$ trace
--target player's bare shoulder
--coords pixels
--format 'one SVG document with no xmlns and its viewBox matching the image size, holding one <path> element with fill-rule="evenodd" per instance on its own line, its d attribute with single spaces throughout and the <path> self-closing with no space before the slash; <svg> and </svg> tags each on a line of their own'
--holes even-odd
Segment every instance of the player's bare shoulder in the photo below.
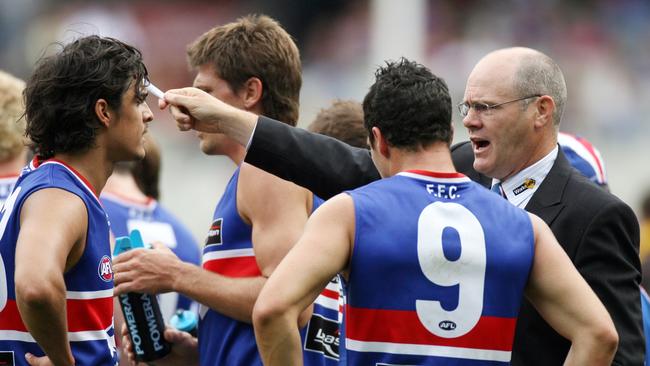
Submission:
<svg viewBox="0 0 650 366">
<path fill-rule="evenodd" d="M 21 221 L 27 218 L 34 217 L 50 217 L 56 213 L 64 214 L 68 217 L 71 216 L 82 221 L 87 221 L 87 213 L 85 205 L 82 199 L 73 193 L 63 189 L 57 188 L 45 188 L 35 192 L 25 199 L 21 213 Z M 74 221 L 78 227 L 80 221 Z"/>
<path fill-rule="evenodd" d="M 240 212 L 243 216 L 247 216 L 253 210 L 258 211 L 264 207 L 276 211 L 282 208 L 303 209 L 308 213 L 311 211 L 311 204 L 312 194 L 307 190 L 291 182 L 282 179 L 246 163 L 241 164 L 237 189 L 237 205 Z"/>
<path fill-rule="evenodd" d="M 54 252 L 65 253 L 66 261 L 66 270 L 70 269 L 77 262 L 84 251 L 88 224 L 88 216 L 86 207 L 82 199 L 76 195 L 63 189 L 55 188 L 47 188 L 36 191 L 26 198 L 20 212 L 21 231 L 18 242 L 29 251 L 41 247 L 44 240 L 53 248 Z M 67 220 L 60 220 L 63 216 Z"/>
</svg>

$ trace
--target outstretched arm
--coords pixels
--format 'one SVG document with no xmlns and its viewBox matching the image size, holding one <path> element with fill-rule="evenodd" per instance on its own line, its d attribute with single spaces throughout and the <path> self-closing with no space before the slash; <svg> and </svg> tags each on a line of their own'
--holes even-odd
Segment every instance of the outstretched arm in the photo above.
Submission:
<svg viewBox="0 0 650 366">
<path fill-rule="evenodd" d="M 229 105 L 223 102 L 204 91 L 191 87 L 179 89 L 173 89 L 166 92 L 163 99 L 159 99 L 159 108 L 164 109 L 168 107 L 177 123 L 178 128 L 182 131 L 194 130 L 204 132 L 225 134 L 243 146 L 246 146 L 254 130 L 257 119 L 257 115 Z"/>
<path fill-rule="evenodd" d="M 253 319 L 258 347 L 265 365 L 297 365 L 302 363 L 301 343 L 297 324 L 300 313 L 313 302 L 334 275 L 347 269 L 354 235 L 354 207 L 350 196 L 343 194 L 330 200 L 317 210 L 309 220 L 302 236 L 298 242 L 276 269 L 261 292 L 253 313 Z"/>
<path fill-rule="evenodd" d="M 322 198 L 327 199 L 345 190 L 359 187 L 380 178 L 367 149 L 356 148 L 329 137 L 292 127 L 286 124 L 263 117 L 258 118 L 254 114 L 229 106 L 201 90 L 193 88 L 169 90 L 159 105 L 162 109 L 171 104 L 171 111 L 181 130 L 193 129 L 205 132 L 224 133 L 246 147 L 250 143 L 245 161 L 283 179 L 291 181 L 310 190 Z"/>
<path fill-rule="evenodd" d="M 306 188 L 324 199 L 328 199 L 344 191 L 356 188 L 381 178 L 371 158 L 369 150 L 353 147 L 333 138 L 286 125 L 265 117 L 260 117 L 245 159 L 246 162 Z"/>
<path fill-rule="evenodd" d="M 564 365 L 610 365 L 617 349 L 618 337 L 613 322 L 604 306 L 575 268 L 566 254 L 557 242 L 550 229 L 542 220 L 533 214 L 529 214 L 535 231 L 535 255 L 530 277 L 526 290 L 527 297 L 546 321 L 560 334 L 571 341 L 572 345 Z"/>
<path fill-rule="evenodd" d="M 24 201 L 20 214 L 21 227 L 16 248 L 15 282 L 16 300 L 20 314 L 28 330 L 52 362 L 57 365 L 73 365 L 74 361 L 67 336 L 66 297 L 66 289 L 63 276 L 65 271 L 76 264 L 84 250 L 87 224 L 87 212 L 84 203 L 74 194 L 58 189 L 44 189 L 34 193 Z M 47 362 L 33 359 L 29 362 Z"/>
</svg>

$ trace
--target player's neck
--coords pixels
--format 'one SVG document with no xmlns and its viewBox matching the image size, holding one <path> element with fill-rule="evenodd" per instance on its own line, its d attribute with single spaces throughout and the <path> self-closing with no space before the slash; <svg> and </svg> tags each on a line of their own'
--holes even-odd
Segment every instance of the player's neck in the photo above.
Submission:
<svg viewBox="0 0 650 366">
<path fill-rule="evenodd" d="M 225 155 L 229 157 L 237 166 L 240 166 L 244 160 L 246 153 L 246 149 L 240 145 L 236 144 L 232 148 L 225 152 Z"/>
<path fill-rule="evenodd" d="M 89 151 L 77 154 L 61 153 L 57 154 L 52 158 L 61 161 L 75 170 L 85 178 L 89 182 L 96 194 L 99 194 L 104 187 L 108 178 L 111 174 L 113 169 L 114 163 L 110 161 L 102 154 L 104 152 L 100 149 L 90 149 Z"/>
<path fill-rule="evenodd" d="M 389 160 L 389 172 L 391 176 L 403 171 L 410 170 L 422 170 L 436 172 L 442 172 L 449 173 L 456 172 L 451 156 L 448 145 L 444 143 L 436 143 L 420 149 L 414 152 L 401 149 L 391 149 L 391 156 Z"/>
<path fill-rule="evenodd" d="M 234 165 L 240 166 L 244 161 L 245 156 L 246 158 L 246 151 L 243 147 L 239 149 L 234 149 L 233 151 L 229 151 L 225 154 L 236 164 Z"/>
<path fill-rule="evenodd" d="M 141 191 L 132 175 L 119 173 L 113 173 L 107 181 L 104 187 L 103 192 L 111 193 L 136 202 L 146 202 L 150 199 Z"/>
</svg>

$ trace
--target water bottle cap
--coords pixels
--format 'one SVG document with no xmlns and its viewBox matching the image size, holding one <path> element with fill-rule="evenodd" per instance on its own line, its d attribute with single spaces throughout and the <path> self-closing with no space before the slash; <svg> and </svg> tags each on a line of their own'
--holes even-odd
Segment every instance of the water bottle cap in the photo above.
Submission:
<svg viewBox="0 0 650 366">
<path fill-rule="evenodd" d="M 130 237 L 133 249 L 140 248 L 145 248 L 145 246 L 140 231 L 136 229 L 135 229 L 130 232 Z"/>
<path fill-rule="evenodd" d="M 120 254 L 133 248 L 132 245 L 130 237 L 126 236 L 121 236 L 123 237 L 117 237 L 115 240 L 115 245 L 113 253 L 113 256 L 116 256 Z"/>
<path fill-rule="evenodd" d="M 129 236 L 123 236 L 115 238 L 115 247 L 113 253 L 114 257 L 126 251 L 133 249 L 141 248 L 145 248 L 141 234 L 137 228 L 131 231 Z"/>
<path fill-rule="evenodd" d="M 170 326 L 171 326 L 181 331 L 191 332 L 197 325 L 198 323 L 198 318 L 196 314 L 192 311 L 179 309 L 172 317 L 170 320 Z"/>
</svg>

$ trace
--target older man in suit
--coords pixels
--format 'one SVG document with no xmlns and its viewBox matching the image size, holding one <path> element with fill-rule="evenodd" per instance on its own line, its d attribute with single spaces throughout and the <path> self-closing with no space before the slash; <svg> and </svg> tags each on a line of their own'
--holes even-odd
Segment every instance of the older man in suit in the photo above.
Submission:
<svg viewBox="0 0 650 366">
<path fill-rule="evenodd" d="M 491 188 L 499 191 L 508 201 L 539 216 L 550 225 L 555 235 L 581 273 L 607 307 L 615 322 L 621 341 L 614 363 L 624 365 L 641 364 L 643 360 L 643 341 L 638 286 L 640 275 L 638 257 L 638 225 L 631 209 L 617 198 L 592 184 L 573 168 L 557 145 L 558 130 L 566 98 L 566 87 L 561 71 L 553 60 L 538 51 L 522 48 L 509 48 L 490 53 L 477 64 L 468 79 L 463 102 L 459 106 L 465 127 L 469 130 L 470 141 L 455 147 L 455 160 L 459 170 L 474 171 L 491 178 Z M 512 364 L 531 365 L 559 365 L 569 343 L 549 328 L 530 304 L 525 303 L 517 325 Z"/>
<path fill-rule="evenodd" d="M 452 147 L 456 168 L 474 180 L 498 192 L 512 203 L 540 216 L 550 227 L 573 262 L 610 312 L 620 337 L 619 348 L 613 362 L 617 365 L 642 365 L 645 355 L 639 296 L 640 271 L 638 223 L 632 210 L 616 197 L 592 184 L 571 166 L 557 144 L 557 135 L 566 97 L 564 78 L 557 64 L 547 56 L 535 50 L 524 48 L 509 48 L 490 53 L 479 62 L 469 77 L 463 103 L 459 106 L 470 135 L 470 141 Z M 246 162 L 303 186 L 325 199 L 342 191 L 363 185 L 380 178 L 367 151 L 350 147 L 335 140 L 289 127 L 271 120 L 236 111 L 196 90 L 185 89 L 168 92 L 159 106 L 165 107 L 169 104 L 181 130 L 194 129 L 228 134 L 244 145 L 249 144 Z M 512 365 L 558 365 L 565 358 L 570 344 L 549 327 L 530 304 L 524 304 L 518 321 L 512 357 Z"/>
</svg>

